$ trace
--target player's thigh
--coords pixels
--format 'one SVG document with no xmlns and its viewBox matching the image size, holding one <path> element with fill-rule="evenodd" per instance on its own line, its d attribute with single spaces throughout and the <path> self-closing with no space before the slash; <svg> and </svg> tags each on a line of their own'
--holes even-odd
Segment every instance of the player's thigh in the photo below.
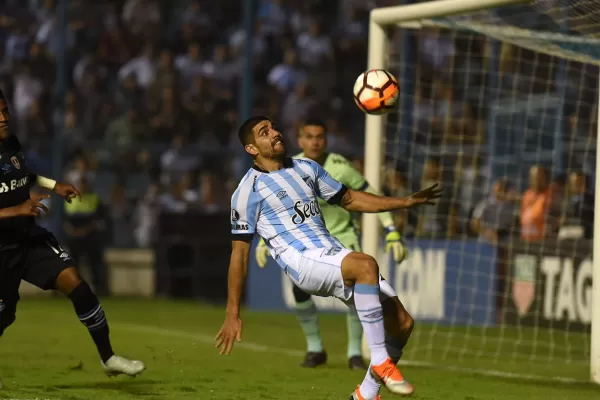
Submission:
<svg viewBox="0 0 600 400">
<path fill-rule="evenodd" d="M 19 289 L 21 281 L 24 275 L 27 261 L 27 252 L 25 246 L 21 246 L 10 249 L 0 249 L 0 336 L 7 327 L 13 323 L 16 317 L 16 309 L 19 298 Z"/>
<path fill-rule="evenodd" d="M 28 260 L 26 271 L 23 279 L 32 284 L 44 290 L 55 289 L 57 278 L 61 272 L 68 268 L 75 267 L 75 262 L 68 252 L 63 248 L 52 234 L 48 232 L 31 238 L 29 243 Z"/>
<path fill-rule="evenodd" d="M 295 285 L 303 291 L 310 294 L 326 297 L 331 296 L 337 297 L 343 300 L 348 300 L 352 294 L 352 290 L 344 284 L 341 272 L 341 267 L 343 259 L 353 252 L 344 248 L 337 247 L 333 248 L 310 249 L 300 253 L 292 248 L 280 255 L 281 260 L 285 266 L 285 271 Z"/>
<path fill-rule="evenodd" d="M 358 252 L 363 252 L 360 244 L 360 240 L 357 234 L 352 230 L 347 232 L 345 232 L 335 236 L 342 243 L 345 248 Z"/>
</svg>

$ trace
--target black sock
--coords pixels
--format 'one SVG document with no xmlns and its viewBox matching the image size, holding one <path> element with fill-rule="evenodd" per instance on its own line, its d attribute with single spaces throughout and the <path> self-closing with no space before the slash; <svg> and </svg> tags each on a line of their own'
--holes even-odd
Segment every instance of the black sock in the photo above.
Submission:
<svg viewBox="0 0 600 400">
<path fill-rule="evenodd" d="M 83 281 L 67 296 L 71 299 L 76 312 L 80 320 L 88 329 L 96 346 L 101 358 L 104 363 L 114 354 L 112 349 L 109 337 L 109 329 L 104 312 L 96 296 L 92 291 L 87 282 Z"/>
</svg>

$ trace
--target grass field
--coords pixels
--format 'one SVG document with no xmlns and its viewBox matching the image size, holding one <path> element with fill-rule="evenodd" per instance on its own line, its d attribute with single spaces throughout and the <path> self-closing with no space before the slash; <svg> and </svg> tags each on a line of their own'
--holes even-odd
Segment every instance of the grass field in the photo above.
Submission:
<svg viewBox="0 0 600 400">
<path fill-rule="evenodd" d="M 95 350 L 84 327 L 76 320 L 69 302 L 61 298 L 29 299 L 21 300 L 17 320 L 0 341 L 0 375 L 5 383 L 0 392 L 0 399 L 84 399 L 88 400 L 157 399 L 206 399 L 225 400 L 300 399 L 304 400 L 345 399 L 364 376 L 346 369 L 345 350 L 346 335 L 345 318 L 341 315 L 326 315 L 321 318 L 323 335 L 330 357 L 330 364 L 316 370 L 306 370 L 297 366 L 303 354 L 304 343 L 294 315 L 244 312 L 244 342 L 236 347 L 229 357 L 217 355 L 213 339 L 223 320 L 223 309 L 203 306 L 196 303 L 147 300 L 104 300 L 104 305 L 111 329 L 114 347 L 119 354 L 144 360 L 149 369 L 137 378 L 121 377 L 110 379 L 102 374 Z M 479 373 L 486 369 L 512 373 L 517 376 L 527 375 L 563 376 L 582 381 L 588 377 L 585 363 L 564 363 L 554 348 L 551 358 L 544 358 L 548 349 L 532 344 L 546 342 L 539 333 L 486 331 L 486 342 L 476 341 L 471 352 L 465 338 L 473 338 L 477 332 L 461 330 L 434 330 L 426 326 L 417 326 L 412 350 L 407 352 L 408 358 L 428 360 L 429 367 L 406 365 L 401 369 L 416 387 L 414 399 L 465 400 L 494 399 L 510 400 L 535 399 L 551 400 L 600 398 L 600 388 L 591 384 L 574 382 L 567 383 L 552 379 L 520 379 L 513 377 L 491 376 Z M 585 358 L 585 342 L 575 335 L 571 344 L 564 346 L 570 359 Z M 493 362 L 488 356 L 498 353 L 501 361 Z M 394 398 L 382 390 L 383 399 Z M 536 341 L 529 340 L 528 335 L 538 335 Z M 519 338 L 517 344 L 509 338 Z M 510 355 L 504 361 L 503 353 Z"/>
</svg>

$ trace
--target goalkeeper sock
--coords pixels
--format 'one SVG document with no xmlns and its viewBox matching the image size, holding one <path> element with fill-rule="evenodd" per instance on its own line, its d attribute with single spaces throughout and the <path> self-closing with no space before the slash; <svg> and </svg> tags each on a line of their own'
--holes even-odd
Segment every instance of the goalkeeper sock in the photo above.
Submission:
<svg viewBox="0 0 600 400">
<path fill-rule="evenodd" d="M 296 314 L 305 336 L 307 344 L 307 351 L 318 353 L 323 351 L 323 346 L 319 328 L 317 310 L 313 300 L 309 296 L 309 299 L 301 302 L 296 302 Z"/>
<path fill-rule="evenodd" d="M 394 364 L 397 364 L 403 353 L 403 349 L 407 341 L 401 339 L 397 339 L 390 336 L 386 335 L 386 348 L 391 359 Z M 366 399 L 375 398 L 379 392 L 380 388 L 380 384 L 376 382 L 369 370 L 360 386 L 360 394 Z"/>
<path fill-rule="evenodd" d="M 350 305 L 347 314 L 347 329 L 348 337 L 347 358 L 349 358 L 362 355 L 362 338 L 363 330 L 362 325 L 357 313 L 356 309 L 354 305 Z"/>
<path fill-rule="evenodd" d="M 389 356 L 386 349 L 385 342 L 385 336 L 383 318 L 383 310 L 379 298 L 379 284 L 356 284 L 354 287 L 354 300 L 358 315 L 362 324 L 364 331 L 371 353 L 371 363 L 374 365 L 379 365 L 386 361 Z"/>
<path fill-rule="evenodd" d="M 87 282 L 82 281 L 68 296 L 72 302 L 76 312 L 80 320 L 87 328 L 95 344 L 103 362 L 105 362 L 114 355 L 109 338 L 109 329 L 104 312 L 96 296 L 92 291 Z"/>
</svg>

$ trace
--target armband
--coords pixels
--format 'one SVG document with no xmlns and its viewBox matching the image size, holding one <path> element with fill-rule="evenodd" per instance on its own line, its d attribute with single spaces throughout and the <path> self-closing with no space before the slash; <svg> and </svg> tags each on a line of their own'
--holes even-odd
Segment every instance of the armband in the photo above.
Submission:
<svg viewBox="0 0 600 400">
<path fill-rule="evenodd" d="M 38 186 L 51 190 L 55 188 L 57 182 L 54 180 L 38 175 L 37 178 L 36 182 Z"/>
</svg>

